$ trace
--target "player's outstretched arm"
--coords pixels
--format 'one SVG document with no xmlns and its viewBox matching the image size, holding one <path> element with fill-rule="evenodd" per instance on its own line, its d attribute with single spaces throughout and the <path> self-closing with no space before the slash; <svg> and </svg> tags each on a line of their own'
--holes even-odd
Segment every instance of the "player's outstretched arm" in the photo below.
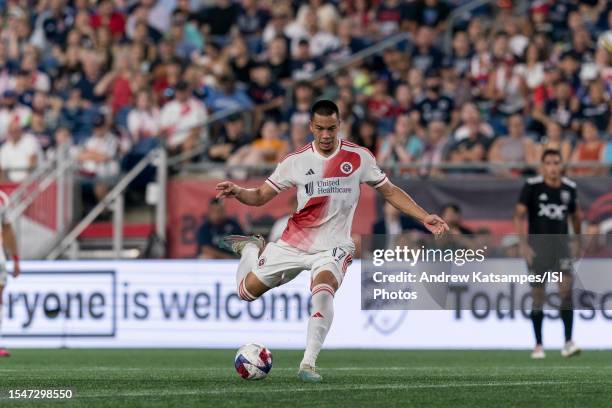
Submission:
<svg viewBox="0 0 612 408">
<path fill-rule="evenodd" d="M 420 222 L 431 232 L 436 236 L 441 235 L 448 231 L 449 228 L 445 221 L 435 214 L 429 214 L 421 207 L 404 191 L 390 182 L 387 182 L 377 189 L 384 199 L 400 211 L 405 214 L 412 217 Z"/>
<path fill-rule="evenodd" d="M 265 183 L 257 188 L 244 188 L 228 181 L 219 183 L 216 187 L 217 193 L 216 198 L 235 198 L 242 203 L 251 206 L 262 206 L 268 202 L 277 195 L 277 192 Z"/>
</svg>

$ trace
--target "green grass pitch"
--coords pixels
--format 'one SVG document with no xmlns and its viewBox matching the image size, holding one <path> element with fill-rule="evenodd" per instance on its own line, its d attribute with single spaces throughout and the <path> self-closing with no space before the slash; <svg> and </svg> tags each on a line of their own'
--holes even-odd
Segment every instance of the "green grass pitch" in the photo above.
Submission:
<svg viewBox="0 0 612 408">
<path fill-rule="evenodd" d="M 318 363 L 325 382 L 318 384 L 303 384 L 296 379 L 296 371 L 302 351 L 273 351 L 274 366 L 271 373 L 264 381 L 244 381 L 236 374 L 233 367 L 234 350 L 23 350 L 13 350 L 12 357 L 0 360 L 0 388 L 2 395 L 0 406 L 153 407 L 316 407 L 354 406 L 405 407 L 612 407 L 612 351 L 587 351 L 577 358 L 563 359 L 557 350 L 549 350 L 546 361 L 530 361 L 528 351 L 401 351 L 323 350 Z M 74 389 L 75 395 L 71 401 L 12 400 L 6 399 L 8 389 Z"/>
</svg>

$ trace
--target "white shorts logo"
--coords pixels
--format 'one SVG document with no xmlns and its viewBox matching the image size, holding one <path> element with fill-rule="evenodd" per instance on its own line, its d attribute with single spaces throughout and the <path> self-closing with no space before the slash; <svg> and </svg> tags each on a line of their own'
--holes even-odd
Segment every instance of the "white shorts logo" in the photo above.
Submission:
<svg viewBox="0 0 612 408">
<path fill-rule="evenodd" d="M 347 174 L 347 175 L 351 173 L 353 169 L 353 165 L 349 162 L 343 162 L 340 167 L 340 171 L 341 169 L 342 173 Z"/>
</svg>

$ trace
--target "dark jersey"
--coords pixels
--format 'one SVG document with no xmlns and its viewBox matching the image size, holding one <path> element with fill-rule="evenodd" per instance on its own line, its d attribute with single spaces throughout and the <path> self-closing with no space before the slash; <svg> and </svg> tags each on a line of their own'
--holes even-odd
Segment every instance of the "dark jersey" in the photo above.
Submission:
<svg viewBox="0 0 612 408">
<path fill-rule="evenodd" d="M 560 187 L 556 188 L 551 187 L 545 184 L 542 175 L 528 179 L 523 188 L 520 195 L 519 202 L 523 204 L 527 207 L 528 215 L 528 234 L 568 234 L 568 216 L 576 212 L 577 206 L 577 201 L 576 186 L 574 182 L 563 176 Z"/>
</svg>

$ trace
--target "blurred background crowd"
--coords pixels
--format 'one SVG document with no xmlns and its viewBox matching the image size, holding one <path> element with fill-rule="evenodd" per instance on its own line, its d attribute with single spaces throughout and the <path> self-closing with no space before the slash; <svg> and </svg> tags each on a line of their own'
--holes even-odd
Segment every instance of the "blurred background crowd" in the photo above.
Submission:
<svg viewBox="0 0 612 408">
<path fill-rule="evenodd" d="M 17 182 L 61 145 L 69 145 L 84 178 L 94 180 L 92 191 L 99 199 L 116 178 L 156 146 L 163 145 L 172 155 L 184 153 L 184 162 L 238 165 L 273 165 L 282 155 L 310 141 L 308 107 L 320 96 L 336 100 L 342 116 L 341 136 L 371 149 L 383 167 L 404 168 L 407 174 L 439 176 L 454 172 L 492 172 L 510 175 L 524 174 L 524 165 L 536 164 L 543 148 L 558 148 L 569 162 L 611 163 L 612 3 L 606 1 L 544 0 L 525 2 L 502 0 L 487 3 L 448 25 L 448 16 L 465 1 L 437 0 L 139 0 L 1 0 L 2 24 L 0 35 L 0 163 L 5 179 Z M 372 56 L 333 70 L 353 55 L 401 32 L 406 38 Z M 608 171 L 606 167 L 585 166 L 570 169 L 574 175 L 597 175 Z M 480 163 L 508 164 L 496 167 L 477 167 Z M 525 13 L 514 13 L 519 3 L 528 8 Z M 209 126 L 210 118 L 221 118 Z"/>
</svg>

